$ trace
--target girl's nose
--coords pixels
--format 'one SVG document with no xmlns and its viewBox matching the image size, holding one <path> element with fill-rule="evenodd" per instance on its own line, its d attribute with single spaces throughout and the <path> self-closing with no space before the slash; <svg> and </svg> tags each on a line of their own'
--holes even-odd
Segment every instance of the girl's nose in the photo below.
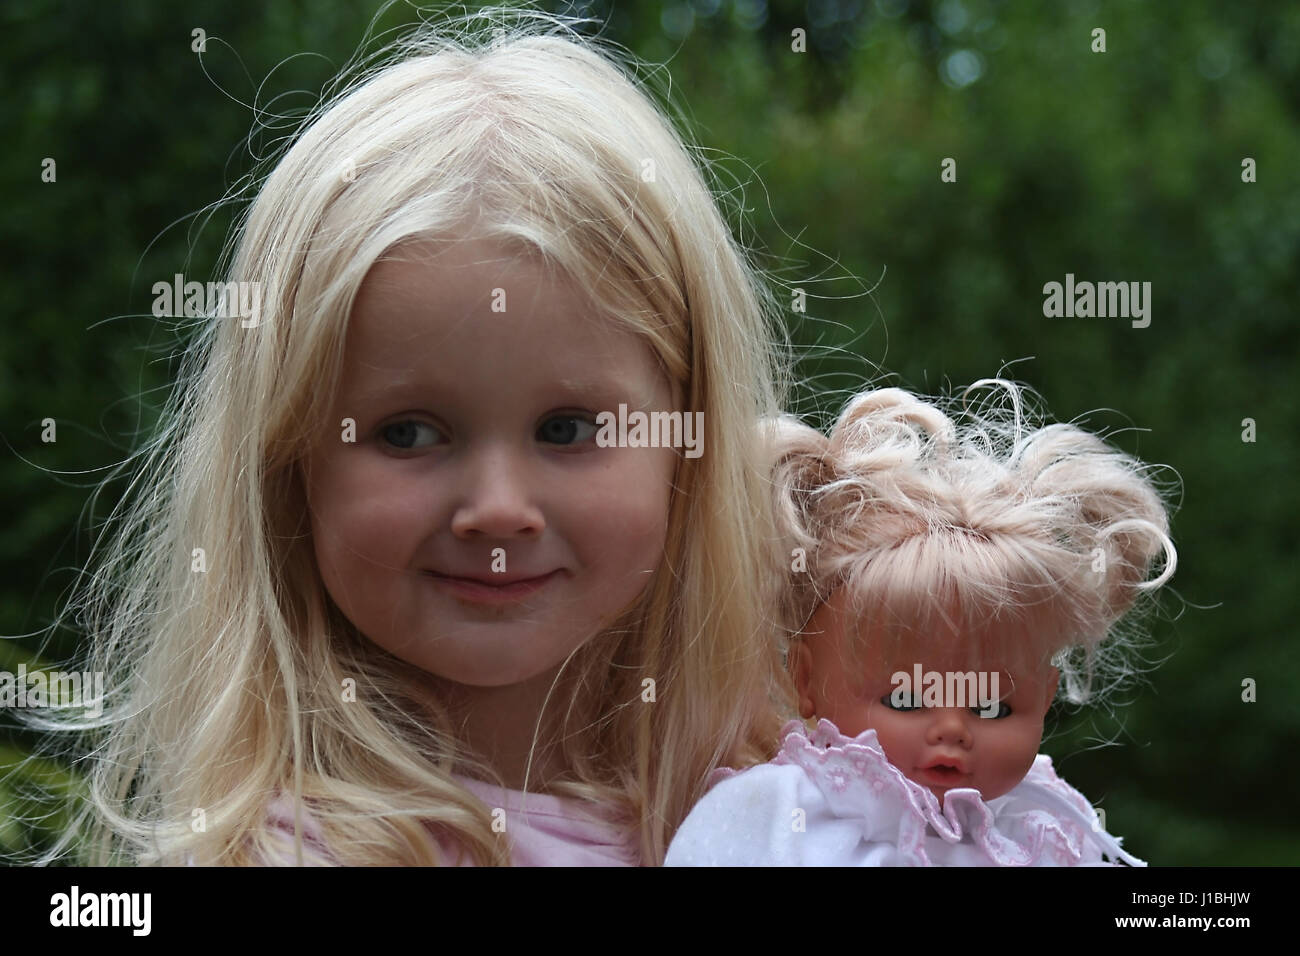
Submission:
<svg viewBox="0 0 1300 956">
<path fill-rule="evenodd" d="M 945 744 L 953 746 L 969 747 L 973 739 L 968 720 L 968 711 L 964 708 L 935 708 L 927 730 L 927 742 L 932 745 Z"/>
<path fill-rule="evenodd" d="M 476 455 L 463 474 L 460 496 L 452 515 L 451 528 L 456 537 L 467 538 L 479 535 L 497 538 L 508 538 L 540 534 L 546 524 L 535 496 L 535 482 L 529 481 L 529 469 L 507 450 L 487 450 Z"/>
</svg>

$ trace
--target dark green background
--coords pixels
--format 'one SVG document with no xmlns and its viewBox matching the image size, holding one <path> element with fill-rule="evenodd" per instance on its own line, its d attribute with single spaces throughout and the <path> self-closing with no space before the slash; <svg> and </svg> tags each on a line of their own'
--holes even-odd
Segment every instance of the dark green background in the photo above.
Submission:
<svg viewBox="0 0 1300 956">
<path fill-rule="evenodd" d="M 1300 262 L 1300 6 L 1286 2 L 817 2 L 588 4 L 609 37 L 667 68 L 673 89 L 729 193 L 729 217 L 773 277 L 811 293 L 794 335 L 807 352 L 799 410 L 826 413 L 874 362 L 918 389 L 962 385 L 1003 369 L 1039 390 L 1057 419 L 1081 417 L 1145 460 L 1175 468 L 1184 486 L 1173 528 L 1181 565 L 1152 628 L 1159 667 L 1116 714 L 1058 712 L 1046 747 L 1064 776 L 1107 812 L 1107 827 L 1152 864 L 1292 864 L 1300 860 L 1300 833 L 1294 823 L 1300 717 L 1296 629 L 1296 296 Z M 147 435 L 173 370 L 178 335 L 150 313 L 152 283 L 176 273 L 210 277 L 232 211 L 204 212 L 254 167 L 247 145 L 254 100 L 283 114 L 302 110 L 355 50 L 379 4 L 225 0 L 199 2 L 55 3 L 0 3 L 3 170 L 0 372 L 0 479 L 7 504 L 0 532 L 0 634 L 29 635 L 46 627 L 123 484 L 111 483 L 91 507 L 92 486 Z M 1076 278 L 1152 282 L 1151 327 L 1133 330 L 1126 319 L 1044 319 L 1042 284 Z M 58 816 L 37 827 L 13 818 L 28 782 L 74 786 L 63 768 L 46 760 L 0 776 L 0 853 L 42 841 Z M 14 669 L 38 644 L 35 637 L 0 641 L 0 669 Z M 11 767 L 31 742 L 15 732 L 0 739 L 0 768 Z M 381 16 L 379 30 L 415 21 L 415 9 L 399 3 Z M 58 443 L 40 442 L 40 419 L 58 420 Z M 60 632 L 49 654 L 71 654 L 77 635 Z M 209 34 L 203 61 L 190 49 L 194 27 Z M 792 28 L 808 30 L 808 52 L 791 52 Z M 942 158 L 957 160 L 957 183 L 940 182 Z M 57 160 L 57 183 L 40 181 L 43 158 Z M 1256 159 L 1257 183 L 1242 183 L 1242 158 Z M 1243 679 L 1258 681 L 1257 703 L 1242 702 Z M 1093 28 L 1106 29 L 1106 53 L 1091 52 Z M 253 137 L 258 153 L 273 147 L 275 130 Z M 1242 442 L 1242 419 L 1257 422 L 1257 441 Z"/>
</svg>

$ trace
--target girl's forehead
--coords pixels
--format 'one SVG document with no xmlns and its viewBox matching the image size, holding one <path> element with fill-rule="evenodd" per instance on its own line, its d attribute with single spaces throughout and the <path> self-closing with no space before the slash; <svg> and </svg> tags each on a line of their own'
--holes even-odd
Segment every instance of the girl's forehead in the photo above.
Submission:
<svg viewBox="0 0 1300 956">
<path fill-rule="evenodd" d="M 359 290 L 352 319 L 374 312 L 384 313 L 387 306 L 429 317 L 504 314 L 512 309 L 533 308 L 553 303 L 585 316 L 590 314 L 590 308 L 573 309 L 576 304 L 589 305 L 581 289 L 545 265 L 539 256 L 487 240 L 478 239 L 459 242 L 407 241 L 389 250 L 370 267 Z"/>
<path fill-rule="evenodd" d="M 438 340 L 453 332 L 464 333 L 477 324 L 485 334 L 506 323 L 506 315 L 526 316 L 531 323 L 567 325 L 604 349 L 620 352 L 626 349 L 631 332 L 600 316 L 592 301 L 578 285 L 546 266 L 539 256 L 486 240 L 468 240 L 459 243 L 407 242 L 392 249 L 372 265 L 359 290 L 350 315 L 348 345 L 403 355 L 393 344 L 422 337 Z"/>
<path fill-rule="evenodd" d="M 476 378 L 506 376 L 498 385 L 523 386 L 522 376 L 533 382 L 546 381 L 576 394 L 624 389 L 648 393 L 639 398 L 664 404 L 672 399 L 654 396 L 668 386 L 660 360 L 645 338 L 599 310 L 585 291 L 535 255 L 489 239 L 458 242 L 411 241 L 394 247 L 371 266 L 353 304 L 344 345 L 343 388 L 365 391 L 429 384 L 451 387 Z"/>
</svg>

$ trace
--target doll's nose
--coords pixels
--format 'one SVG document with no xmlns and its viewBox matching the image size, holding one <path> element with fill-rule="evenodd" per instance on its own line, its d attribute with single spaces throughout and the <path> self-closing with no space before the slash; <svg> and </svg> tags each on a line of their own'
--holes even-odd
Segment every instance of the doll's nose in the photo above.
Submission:
<svg viewBox="0 0 1300 956">
<path fill-rule="evenodd" d="M 927 730 L 927 738 L 932 745 L 945 744 L 969 747 L 972 740 L 966 709 L 961 708 L 937 708 L 933 711 L 934 715 Z"/>
</svg>

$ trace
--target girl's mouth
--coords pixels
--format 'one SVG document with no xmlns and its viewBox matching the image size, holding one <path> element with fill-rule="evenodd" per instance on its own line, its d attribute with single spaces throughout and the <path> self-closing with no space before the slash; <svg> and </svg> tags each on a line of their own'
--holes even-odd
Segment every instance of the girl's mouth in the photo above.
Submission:
<svg viewBox="0 0 1300 956">
<path fill-rule="evenodd" d="M 454 577 L 431 572 L 426 572 L 438 586 L 446 590 L 459 599 L 475 603 L 490 604 L 510 603 L 532 594 L 544 587 L 557 577 L 560 573 L 558 569 L 542 576 L 514 581 L 497 585 L 473 579 Z"/>
</svg>

